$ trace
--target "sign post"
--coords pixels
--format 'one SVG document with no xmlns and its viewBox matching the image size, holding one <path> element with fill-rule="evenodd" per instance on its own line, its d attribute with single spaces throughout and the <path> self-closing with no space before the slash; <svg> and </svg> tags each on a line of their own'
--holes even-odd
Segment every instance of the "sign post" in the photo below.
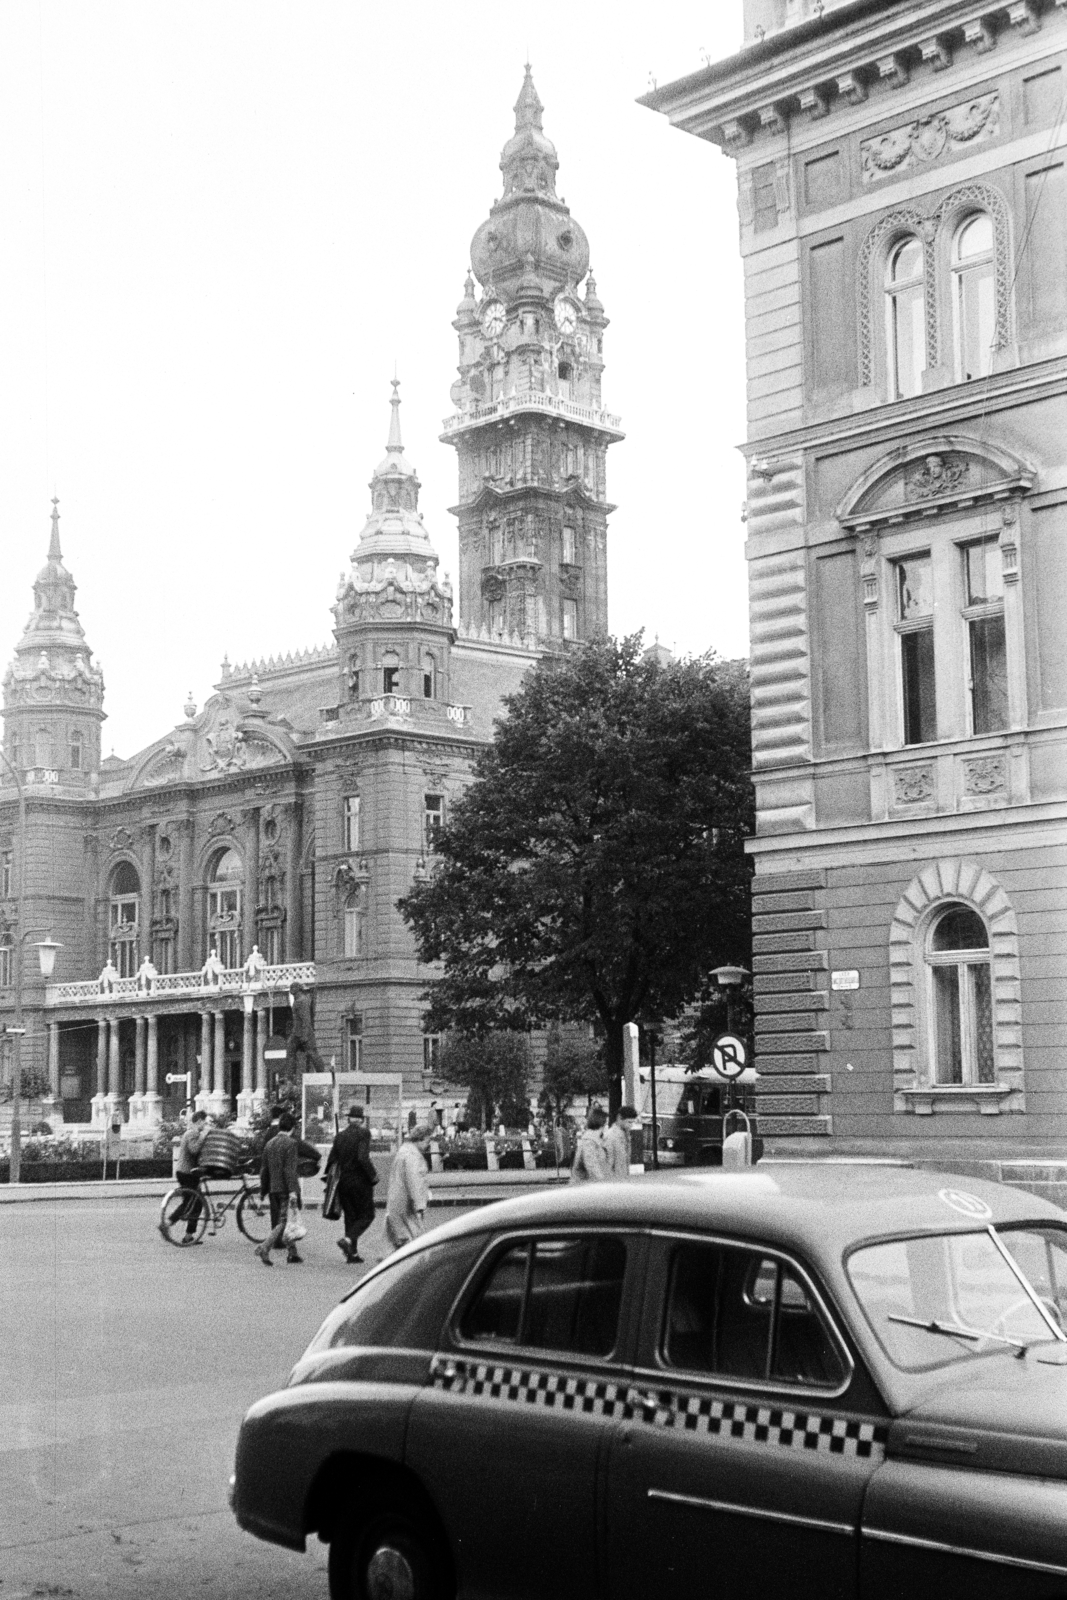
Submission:
<svg viewBox="0 0 1067 1600">
<path fill-rule="evenodd" d="M 191 1084 L 192 1074 L 188 1072 L 184 1073 L 172 1073 L 168 1072 L 165 1076 L 165 1081 L 169 1084 L 178 1082 L 182 1082 L 186 1085 L 185 1101 L 185 1105 L 191 1104 Z"/>
</svg>

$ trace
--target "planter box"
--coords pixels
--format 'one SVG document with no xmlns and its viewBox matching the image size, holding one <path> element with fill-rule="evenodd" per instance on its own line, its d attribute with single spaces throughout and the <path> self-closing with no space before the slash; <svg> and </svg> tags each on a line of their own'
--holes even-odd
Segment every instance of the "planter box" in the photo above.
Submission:
<svg viewBox="0 0 1067 1600">
<path fill-rule="evenodd" d="M 21 1183 L 65 1183 L 102 1181 L 102 1159 L 88 1161 L 22 1162 L 20 1176 Z M 122 1160 L 119 1170 L 123 1179 L 167 1178 L 172 1175 L 172 1165 L 169 1158 Z M 9 1162 L 5 1160 L 0 1163 L 0 1184 L 9 1182 Z M 115 1163 L 109 1160 L 107 1169 L 109 1178 L 115 1178 Z"/>
</svg>

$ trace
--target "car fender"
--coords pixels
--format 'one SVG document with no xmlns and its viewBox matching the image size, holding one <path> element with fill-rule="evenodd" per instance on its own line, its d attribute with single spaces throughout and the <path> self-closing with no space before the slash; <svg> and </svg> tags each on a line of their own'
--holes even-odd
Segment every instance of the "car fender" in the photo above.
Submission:
<svg viewBox="0 0 1067 1600">
<path fill-rule="evenodd" d="M 410 1384 L 328 1382 L 303 1385 L 267 1396 L 255 1404 L 244 1417 L 238 1437 L 232 1503 L 239 1526 L 259 1537 L 300 1551 L 305 1548 L 311 1492 L 323 1467 L 333 1456 L 358 1455 L 401 1466 L 408 1415 L 418 1388 Z"/>
</svg>

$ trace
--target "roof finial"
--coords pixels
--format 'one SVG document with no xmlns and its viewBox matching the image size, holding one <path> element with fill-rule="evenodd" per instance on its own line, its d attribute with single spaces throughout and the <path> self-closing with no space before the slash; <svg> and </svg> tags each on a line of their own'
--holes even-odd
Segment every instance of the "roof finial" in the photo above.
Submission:
<svg viewBox="0 0 1067 1600">
<path fill-rule="evenodd" d="M 399 379 L 395 375 L 391 383 L 393 392 L 390 402 L 392 410 L 387 448 L 391 452 L 402 452 L 403 448 L 400 429 L 399 414 L 400 401 L 398 392 L 399 388 Z"/>
<path fill-rule="evenodd" d="M 62 557 L 59 535 L 59 517 L 58 506 L 59 502 L 57 497 L 52 497 L 51 532 L 48 556 L 49 561 L 62 562 Z"/>
<path fill-rule="evenodd" d="M 529 126 L 541 130 L 543 108 L 532 79 L 532 70 L 528 61 L 525 65 L 524 82 L 514 109 L 516 117 L 516 133 Z"/>
</svg>

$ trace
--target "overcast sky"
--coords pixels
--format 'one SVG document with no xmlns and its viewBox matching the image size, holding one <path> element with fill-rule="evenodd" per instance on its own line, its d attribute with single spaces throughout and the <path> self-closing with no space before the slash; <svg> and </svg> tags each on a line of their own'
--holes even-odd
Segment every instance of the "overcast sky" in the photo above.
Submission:
<svg viewBox="0 0 1067 1600">
<path fill-rule="evenodd" d="M 46 556 L 51 495 L 59 495 L 64 557 L 79 587 L 78 611 L 106 680 L 104 751 L 128 756 L 179 722 L 188 689 L 202 706 L 226 653 L 232 662 L 328 642 L 334 592 L 368 510 L 367 482 L 385 444 L 394 360 L 402 382 L 404 445 L 423 482 L 421 507 L 444 568 L 456 576 L 456 453 L 438 441 L 456 365 L 455 317 L 473 233 L 500 192 L 499 153 L 510 132 L 527 53 L 560 161 L 558 189 L 585 230 L 606 314 L 604 404 L 621 415 L 628 436 L 609 453 L 611 629 L 620 634 L 642 628 L 683 652 L 747 653 L 740 455 L 744 427 L 742 309 L 732 162 L 634 103 L 654 75 L 661 84 L 739 47 L 742 0 L 621 6 L 615 0 L 543 0 L 537 9 L 341 0 L 6 0 L 0 14 L 0 661 L 8 661 L 30 611 L 32 579 Z"/>
</svg>

